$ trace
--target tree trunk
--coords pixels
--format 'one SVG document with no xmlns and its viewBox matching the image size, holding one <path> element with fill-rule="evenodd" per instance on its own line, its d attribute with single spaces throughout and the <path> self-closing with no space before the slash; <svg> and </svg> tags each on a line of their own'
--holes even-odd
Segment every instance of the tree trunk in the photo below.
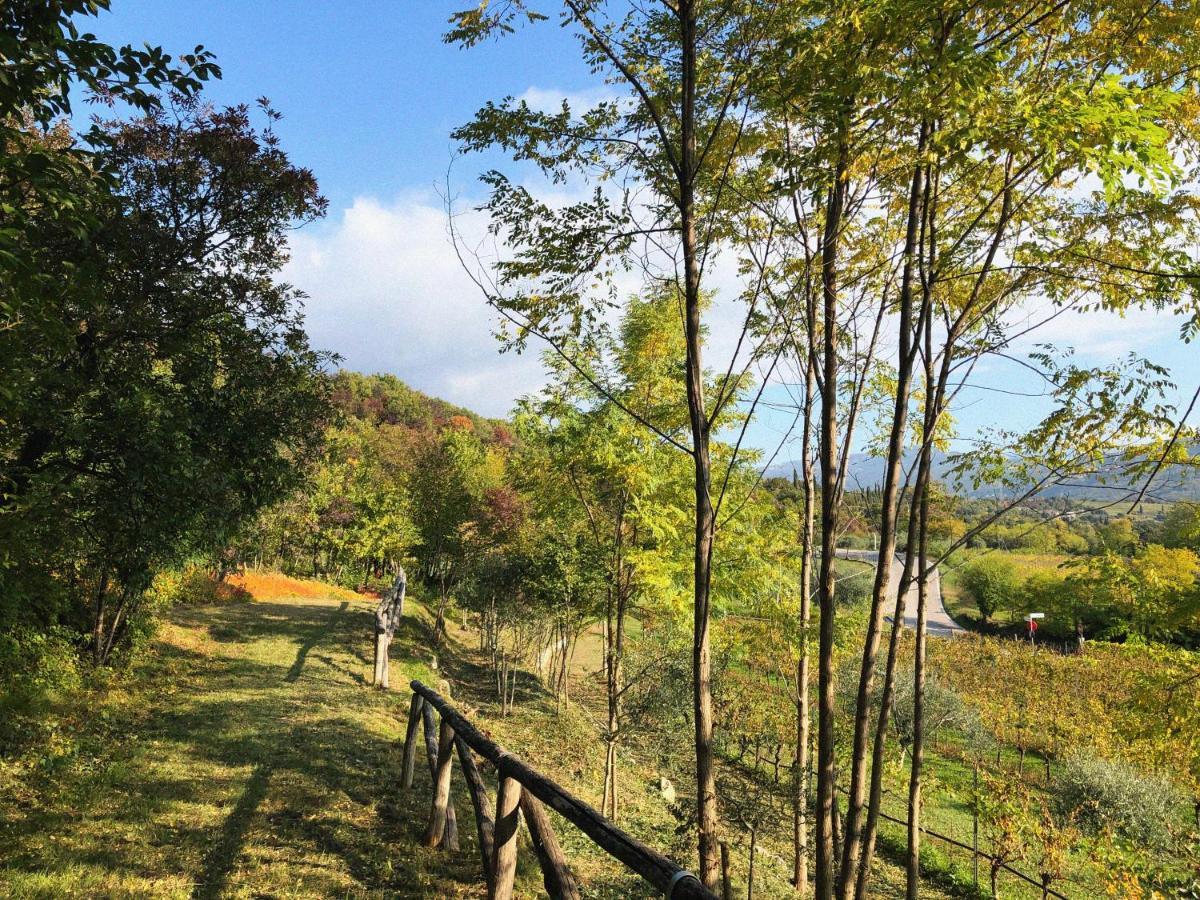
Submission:
<svg viewBox="0 0 1200 900">
<path fill-rule="evenodd" d="M 711 569 L 715 523 L 711 494 L 710 427 L 706 412 L 703 381 L 700 266 L 696 223 L 695 187 L 698 168 L 695 114 L 697 103 L 697 12 L 695 0 L 679 0 L 677 11 L 681 29 L 681 54 L 682 58 L 679 173 L 679 203 L 684 269 L 684 302 L 686 350 L 686 382 L 695 479 L 693 677 L 698 825 L 698 848 L 700 879 L 711 891 L 716 889 L 719 877 L 718 816 L 714 763 L 709 617 Z"/>
<path fill-rule="evenodd" d="M 834 555 L 839 514 L 837 501 L 838 455 L 837 432 L 838 378 L 837 335 L 838 296 L 837 267 L 845 184 L 842 176 L 849 162 L 844 123 L 839 123 L 842 130 L 832 186 L 829 190 L 822 243 L 822 351 L 820 460 L 822 533 L 819 587 L 820 626 L 819 633 L 819 714 L 818 718 L 817 803 L 818 808 L 815 886 L 817 900 L 832 900 L 836 861 L 834 841 L 834 767 L 835 761 L 834 722 L 836 714 L 834 652 L 835 585 L 836 576 Z"/>
<path fill-rule="evenodd" d="M 917 578 L 918 598 L 916 632 L 914 654 L 914 686 L 913 741 L 908 806 L 908 848 L 906 890 L 908 900 L 918 900 L 920 872 L 919 862 L 922 770 L 924 751 L 924 702 L 927 600 L 928 577 L 927 566 L 928 492 L 923 492 L 919 505 L 918 570 Z M 922 468 L 928 468 L 931 446 L 927 443 L 923 453 Z"/>
<path fill-rule="evenodd" d="M 869 875 L 874 856 L 882 796 L 882 785 L 888 728 L 894 695 L 896 667 L 899 661 L 899 640 L 907 610 L 907 595 L 914 582 L 914 568 L 916 563 L 918 504 L 927 487 L 928 473 L 918 468 L 918 475 L 909 504 L 910 515 L 905 550 L 905 560 L 899 581 L 896 605 L 890 638 L 878 719 L 876 725 L 872 758 L 871 783 L 864 837 L 856 890 L 856 900 L 865 900 L 869 895 Z M 900 762 L 902 766 L 906 752 L 902 748 Z"/>
<path fill-rule="evenodd" d="M 806 364 L 806 385 L 802 439 L 803 510 L 800 533 L 801 547 L 801 584 L 800 607 L 801 645 L 797 669 L 797 718 L 793 805 L 794 822 L 793 847 L 794 856 L 793 881 L 796 892 L 803 897 L 808 893 L 808 862 L 809 842 L 808 827 L 809 759 L 810 727 L 809 648 L 810 640 L 815 500 L 815 485 L 811 452 L 813 399 L 815 384 L 814 361 L 810 352 Z"/>
<path fill-rule="evenodd" d="M 913 366 L 912 330 L 914 264 L 922 197 L 922 164 L 919 160 L 911 178 L 900 294 L 899 348 L 897 377 L 880 512 L 880 534 L 874 583 L 860 670 L 856 703 L 845 833 L 845 844 L 839 872 L 838 891 L 842 900 L 851 900 L 857 889 L 857 870 L 862 837 L 861 823 L 867 784 L 867 752 L 870 733 L 871 704 L 884 604 L 890 586 L 896 541 L 896 525 Z M 923 124 L 918 143 L 918 154 L 924 150 L 926 129 Z"/>
<path fill-rule="evenodd" d="M 103 665 L 103 658 L 105 613 L 105 604 L 109 577 L 106 569 L 101 575 L 95 594 L 93 622 L 93 660 L 96 666 Z"/>
</svg>

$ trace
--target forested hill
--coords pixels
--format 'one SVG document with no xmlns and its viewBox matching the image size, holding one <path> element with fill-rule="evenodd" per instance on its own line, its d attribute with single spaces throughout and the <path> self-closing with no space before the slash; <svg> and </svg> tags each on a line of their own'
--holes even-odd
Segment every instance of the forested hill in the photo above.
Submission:
<svg viewBox="0 0 1200 900">
<path fill-rule="evenodd" d="M 337 410 L 345 415 L 372 425 L 401 425 L 409 428 L 435 430 L 449 423 L 456 417 L 467 418 L 475 429 L 504 427 L 500 421 L 485 418 L 467 409 L 428 395 L 407 385 L 393 374 L 365 374 L 348 370 L 339 370 L 332 378 L 333 383 L 331 397 Z"/>
<path fill-rule="evenodd" d="M 308 462 L 293 492 L 279 500 L 244 528 L 237 542 L 226 550 L 231 565 L 269 565 L 293 574 L 328 578 L 348 586 L 380 585 L 392 577 L 401 562 L 419 552 L 425 576 L 444 571 L 475 505 L 504 504 L 499 474 L 504 450 L 514 441 L 509 426 L 415 390 L 393 375 L 339 371 L 331 377 L 332 422 L 326 427 L 320 449 Z"/>
</svg>

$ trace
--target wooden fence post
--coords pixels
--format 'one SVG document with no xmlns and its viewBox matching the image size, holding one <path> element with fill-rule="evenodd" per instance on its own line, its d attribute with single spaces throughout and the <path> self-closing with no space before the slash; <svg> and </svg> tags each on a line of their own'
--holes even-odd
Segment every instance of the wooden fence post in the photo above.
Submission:
<svg viewBox="0 0 1200 900">
<path fill-rule="evenodd" d="M 454 733 L 449 723 L 444 719 L 440 723 L 439 743 L 429 824 L 424 839 L 424 845 L 431 848 L 449 844 L 449 840 L 443 841 L 447 830 L 447 809 L 449 802 L 453 755 L 454 751 L 453 745 Z"/>
<path fill-rule="evenodd" d="M 493 889 L 494 820 L 486 786 L 480 774 L 469 747 L 461 736 L 456 735 L 455 743 L 464 777 L 468 787 L 475 813 L 479 846 L 485 878 L 490 894 Z"/>
<path fill-rule="evenodd" d="M 544 886 L 551 900 L 579 900 L 579 891 L 574 878 L 570 871 L 543 805 L 527 791 L 521 791 L 520 806 L 542 869 Z"/>
<path fill-rule="evenodd" d="M 515 876 L 520 799 L 523 792 L 520 782 L 507 776 L 501 770 L 496 806 L 493 864 L 493 881 L 488 900 L 511 900 Z"/>
<path fill-rule="evenodd" d="M 438 728 L 434 720 L 432 703 L 425 702 L 422 708 L 422 714 L 428 763 L 431 780 L 434 784 L 436 789 L 439 755 L 438 738 Z M 455 808 L 452 802 L 448 802 L 446 808 L 444 840 L 439 844 L 446 850 L 458 850 L 459 846 Z"/>
<path fill-rule="evenodd" d="M 412 699 L 406 733 L 401 776 L 401 789 L 408 789 L 412 787 L 417 747 L 416 741 L 418 728 L 420 723 L 422 707 L 425 703 L 424 699 L 418 694 L 414 692 Z"/>
</svg>

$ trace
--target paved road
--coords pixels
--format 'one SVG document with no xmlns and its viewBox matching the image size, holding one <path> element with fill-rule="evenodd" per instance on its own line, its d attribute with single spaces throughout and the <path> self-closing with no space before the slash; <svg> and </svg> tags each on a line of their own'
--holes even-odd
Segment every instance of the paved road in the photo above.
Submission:
<svg viewBox="0 0 1200 900">
<path fill-rule="evenodd" d="M 966 631 L 952 619 L 943 605 L 940 586 L 940 574 L 936 569 L 930 574 L 927 593 L 926 626 L 927 634 L 942 637 L 951 637 Z M 878 562 L 878 551 L 871 550 L 837 549 L 835 554 L 840 558 L 851 559 L 874 564 Z M 894 604 L 899 587 L 899 581 L 904 564 L 904 556 L 898 553 L 890 570 L 889 600 Z M 913 583 L 906 594 L 905 627 L 916 629 L 917 589 Z M 892 617 L 886 616 L 889 623 Z"/>
</svg>

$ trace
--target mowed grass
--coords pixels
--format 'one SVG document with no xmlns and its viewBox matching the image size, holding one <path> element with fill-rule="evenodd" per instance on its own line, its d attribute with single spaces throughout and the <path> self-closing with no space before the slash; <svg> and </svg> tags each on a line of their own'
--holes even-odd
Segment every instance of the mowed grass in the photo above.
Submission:
<svg viewBox="0 0 1200 900">
<path fill-rule="evenodd" d="M 471 804 L 457 771 L 453 787 L 461 847 L 456 853 L 420 847 L 429 807 L 430 781 L 421 744 L 414 790 L 401 791 L 398 782 L 411 678 L 418 678 L 450 696 L 483 729 L 583 799 L 599 805 L 604 750 L 597 736 L 591 671 L 579 667 L 580 702 L 560 708 L 532 675 L 520 676 L 515 713 L 502 718 L 471 633 L 455 628 L 434 670 L 429 611 L 412 601 L 392 649 L 392 692 L 369 688 L 373 600 L 340 596 L 314 597 L 312 584 L 247 583 L 267 600 L 174 610 L 131 672 L 81 697 L 77 716 L 65 715 L 63 733 L 39 743 L 35 751 L 0 763 L 0 897 L 246 897 L 485 897 Z M 622 827 L 691 868 L 695 844 L 658 792 L 659 763 L 631 752 L 621 757 Z M 557 834 L 588 898 L 654 897 L 653 890 L 594 846 L 583 834 L 555 816 Z M 794 897 L 786 878 L 790 819 L 782 809 L 777 829 L 760 837 L 756 897 Z M 518 865 L 518 897 L 544 896 L 535 858 L 524 837 Z M 903 897 L 903 871 L 885 860 L 876 869 L 873 897 Z M 736 896 L 745 892 L 745 837 L 729 826 Z M 690 736 L 680 736 L 679 753 L 690 753 Z M 495 775 L 484 766 L 484 777 L 494 793 Z M 922 897 L 947 896 L 929 885 Z"/>
<path fill-rule="evenodd" d="M 175 610 L 125 684 L 92 696 L 76 732 L 0 769 L 0 895 L 7 897 L 404 897 L 479 896 L 478 858 L 466 853 L 448 857 L 418 847 L 428 807 L 428 773 L 419 768 L 417 790 L 400 792 L 397 785 L 406 695 L 369 690 L 370 601 L 309 598 Z M 410 654 L 420 645 L 423 630 L 410 618 L 398 644 L 393 681 L 429 674 Z"/>
</svg>

